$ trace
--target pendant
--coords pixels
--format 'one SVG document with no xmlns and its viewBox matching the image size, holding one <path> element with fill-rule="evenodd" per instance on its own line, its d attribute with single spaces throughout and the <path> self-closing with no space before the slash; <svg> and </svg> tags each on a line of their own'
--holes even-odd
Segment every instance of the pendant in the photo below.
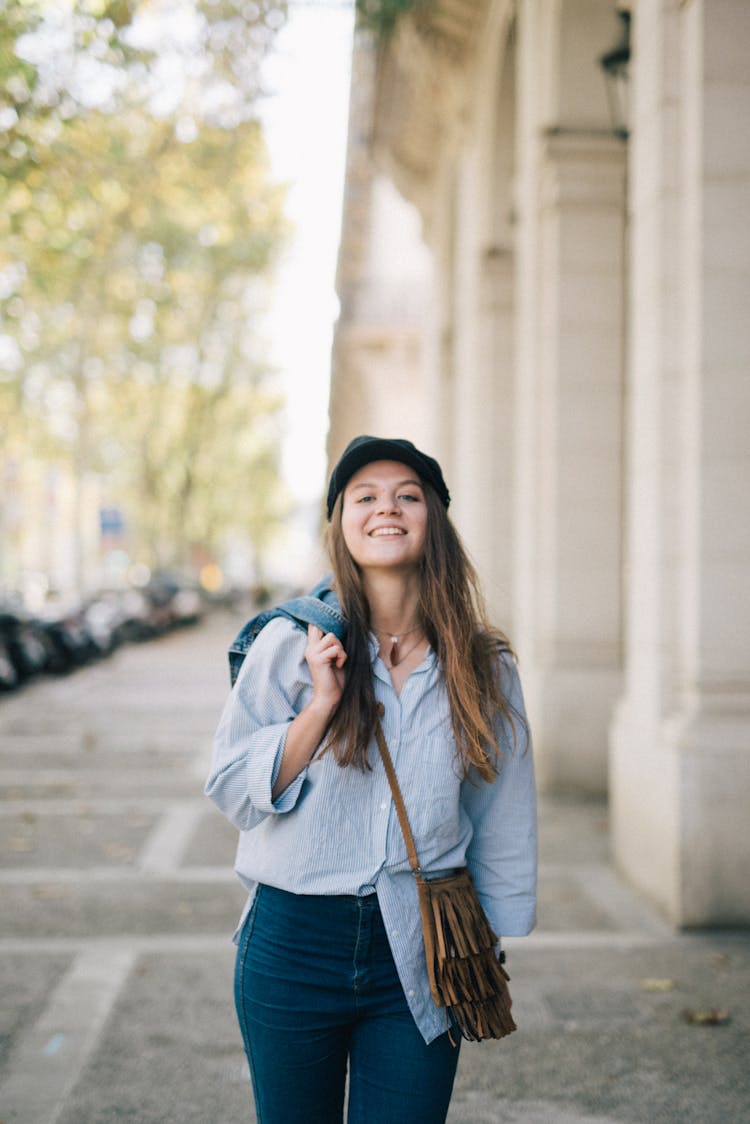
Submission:
<svg viewBox="0 0 750 1124">
<path fill-rule="evenodd" d="M 398 659 L 398 639 L 395 635 L 390 637 L 391 643 L 391 647 L 389 656 L 390 667 L 396 666 Z"/>
</svg>

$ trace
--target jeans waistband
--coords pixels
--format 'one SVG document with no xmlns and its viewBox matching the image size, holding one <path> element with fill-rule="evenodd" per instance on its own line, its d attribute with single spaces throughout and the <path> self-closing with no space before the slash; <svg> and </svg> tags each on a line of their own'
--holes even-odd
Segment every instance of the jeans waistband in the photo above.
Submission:
<svg viewBox="0 0 750 1124">
<path fill-rule="evenodd" d="M 335 902 L 356 904 L 365 901 L 377 903 L 377 893 L 375 887 L 369 885 L 363 888 L 359 894 L 340 894 L 336 895 L 324 894 L 298 894 L 276 887 L 263 884 L 264 891 L 280 894 L 289 894 L 300 900 Z"/>
</svg>

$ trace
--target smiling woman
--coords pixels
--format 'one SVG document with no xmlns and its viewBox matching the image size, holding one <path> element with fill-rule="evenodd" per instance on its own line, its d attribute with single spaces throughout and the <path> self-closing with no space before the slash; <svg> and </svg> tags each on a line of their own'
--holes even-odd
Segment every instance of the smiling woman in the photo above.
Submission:
<svg viewBox="0 0 750 1124">
<path fill-rule="evenodd" d="M 360 1124 L 441 1124 L 447 1116 L 462 1035 L 473 1035 L 435 996 L 425 955 L 416 885 L 385 765 L 392 760 L 424 879 L 440 878 L 460 867 L 473 878 L 488 922 L 485 955 L 497 975 L 494 934 L 523 935 L 533 927 L 535 914 L 536 830 L 533 764 L 520 684 L 509 645 L 486 621 L 474 572 L 448 516 L 450 497 L 439 463 L 406 440 L 361 436 L 350 443 L 331 474 L 327 505 L 334 592 L 346 623 L 345 640 L 310 625 L 306 635 L 286 616 L 270 619 L 247 654 L 218 728 L 207 792 L 241 832 L 236 868 L 250 895 L 237 933 L 236 1006 L 253 1080 L 258 1119 L 267 1124 L 334 1124 L 342 1119 L 346 1078 L 349 1071 L 349 1122 Z"/>
</svg>

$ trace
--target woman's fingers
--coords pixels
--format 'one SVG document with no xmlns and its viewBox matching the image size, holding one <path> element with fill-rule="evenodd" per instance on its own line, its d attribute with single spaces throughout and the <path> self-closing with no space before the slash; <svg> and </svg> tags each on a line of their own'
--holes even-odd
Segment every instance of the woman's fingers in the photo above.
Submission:
<svg viewBox="0 0 750 1124">
<path fill-rule="evenodd" d="M 347 655 L 340 642 L 335 636 L 327 637 L 323 638 L 319 651 L 321 659 L 338 668 L 341 668 L 346 660 Z"/>
<path fill-rule="evenodd" d="M 324 633 L 316 626 L 311 623 L 308 627 L 308 658 L 317 659 L 330 664 L 335 664 L 336 668 L 341 668 L 347 657 L 346 653 L 339 639 L 332 633 Z"/>
<path fill-rule="evenodd" d="M 342 669 L 347 657 L 342 644 L 333 633 L 326 633 L 312 624 L 308 626 L 308 641 L 305 653 L 305 658 L 311 673 L 313 684 L 313 697 L 336 706 L 340 698 L 344 685 L 344 674 Z"/>
</svg>

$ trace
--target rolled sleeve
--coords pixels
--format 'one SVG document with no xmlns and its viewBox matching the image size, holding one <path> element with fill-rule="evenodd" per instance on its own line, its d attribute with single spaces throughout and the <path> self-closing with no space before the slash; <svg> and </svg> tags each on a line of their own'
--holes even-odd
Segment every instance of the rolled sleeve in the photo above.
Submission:
<svg viewBox="0 0 750 1124">
<path fill-rule="evenodd" d="M 304 657 L 305 635 L 288 620 L 276 619 L 265 626 L 245 658 L 235 685 L 227 701 L 214 739 L 212 767 L 204 791 L 238 829 L 249 830 L 270 815 L 288 812 L 295 806 L 304 783 L 307 770 L 303 770 L 274 802 L 272 792 L 281 764 L 289 726 L 307 700 L 311 685 Z"/>
</svg>

